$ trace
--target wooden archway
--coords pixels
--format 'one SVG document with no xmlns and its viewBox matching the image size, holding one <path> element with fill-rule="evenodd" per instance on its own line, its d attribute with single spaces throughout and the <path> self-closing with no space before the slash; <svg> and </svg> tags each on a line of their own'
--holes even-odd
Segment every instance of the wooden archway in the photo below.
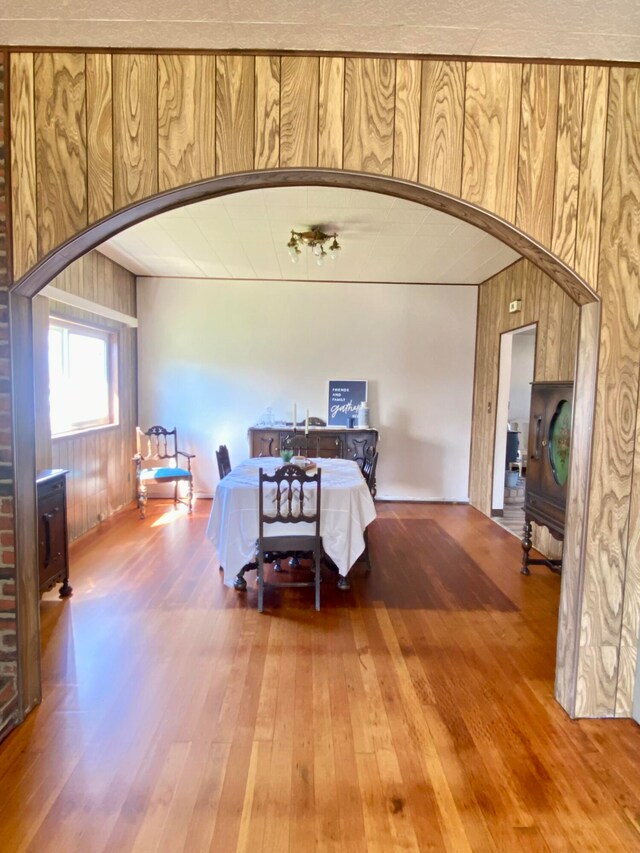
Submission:
<svg viewBox="0 0 640 853">
<path fill-rule="evenodd" d="M 14 421 L 20 441 L 16 442 L 16 557 L 22 572 L 20 607 L 20 659 L 25 711 L 40 699 L 38 610 L 35 545 L 32 532 L 35 528 L 35 465 L 33 392 L 31 364 L 31 299 L 69 264 L 114 235 L 143 220 L 166 211 L 211 198 L 256 189 L 299 185 L 347 188 L 381 193 L 428 206 L 463 220 L 496 237 L 536 265 L 555 282 L 580 306 L 579 352 L 575 379 L 574 433 L 570 480 L 571 488 L 567 514 L 563 574 L 559 621 L 555 696 L 572 717 L 576 708 L 580 620 L 585 551 L 584 531 L 591 461 L 591 433 L 594 414 L 600 316 L 600 301 L 588 284 L 552 253 L 505 220 L 456 197 L 409 181 L 351 171 L 305 168 L 242 172 L 205 180 L 166 191 L 119 210 L 78 233 L 43 258 L 12 287 L 10 297 L 14 363 L 17 367 L 14 400 Z"/>
<path fill-rule="evenodd" d="M 215 197 L 256 189 L 283 186 L 315 186 L 348 188 L 390 195 L 427 206 L 461 219 L 494 236 L 534 263 L 559 285 L 579 305 L 598 301 L 598 297 L 586 282 L 551 252 L 505 220 L 458 198 L 414 182 L 352 171 L 309 168 L 279 169 L 237 173 L 204 180 L 166 191 L 119 210 L 78 233 L 46 256 L 13 286 L 13 292 L 32 297 L 74 260 L 130 226 L 163 212 Z"/>
</svg>

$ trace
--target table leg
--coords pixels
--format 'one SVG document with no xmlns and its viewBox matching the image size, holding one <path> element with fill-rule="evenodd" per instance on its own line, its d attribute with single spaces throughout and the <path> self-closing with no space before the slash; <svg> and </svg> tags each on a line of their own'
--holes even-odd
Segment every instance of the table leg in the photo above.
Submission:
<svg viewBox="0 0 640 853">
<path fill-rule="evenodd" d="M 242 568 L 236 577 L 233 584 L 234 588 L 239 591 L 243 591 L 247 589 L 247 584 L 244 575 L 247 571 L 253 570 L 257 570 L 257 562 L 251 562 L 242 567 Z"/>
<path fill-rule="evenodd" d="M 520 572 L 525 575 L 530 575 L 530 570 L 528 566 L 530 560 L 529 555 L 532 545 L 532 541 L 531 537 L 532 527 L 531 523 L 526 517 L 523 531 L 522 546 L 523 553 L 522 558 L 522 564 Z"/>
<path fill-rule="evenodd" d="M 347 576 L 340 576 L 338 580 L 337 586 L 339 590 L 346 591 L 350 590 L 351 586 L 348 574 Z"/>
</svg>

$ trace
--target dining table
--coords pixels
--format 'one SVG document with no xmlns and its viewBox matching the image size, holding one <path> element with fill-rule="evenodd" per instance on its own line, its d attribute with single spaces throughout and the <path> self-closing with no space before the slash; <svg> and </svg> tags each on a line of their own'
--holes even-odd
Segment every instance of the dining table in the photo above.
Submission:
<svg viewBox="0 0 640 853">
<path fill-rule="evenodd" d="M 224 573 L 224 584 L 238 589 L 245 589 L 244 573 L 248 567 L 254 568 L 259 527 L 259 470 L 272 475 L 283 463 L 279 457 L 258 457 L 248 459 L 237 465 L 217 485 L 206 533 L 216 549 L 219 564 Z M 359 466 L 355 461 L 336 458 L 318 458 L 311 461 L 317 466 L 311 473 L 321 470 L 321 497 L 320 530 L 324 552 L 337 568 L 339 575 L 338 587 L 349 588 L 348 572 L 365 550 L 365 529 L 376 517 L 375 504 Z M 290 525 L 282 523 L 270 525 L 270 535 L 291 535 Z M 312 525 L 301 522 L 295 524 L 295 535 L 314 532 Z"/>
</svg>

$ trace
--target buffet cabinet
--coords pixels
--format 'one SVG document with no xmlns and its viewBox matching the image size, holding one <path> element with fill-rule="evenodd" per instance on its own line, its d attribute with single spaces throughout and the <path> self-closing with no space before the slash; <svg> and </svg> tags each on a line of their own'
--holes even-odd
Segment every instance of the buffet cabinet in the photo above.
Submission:
<svg viewBox="0 0 640 853">
<path fill-rule="evenodd" d="M 66 501 L 66 470 L 54 469 L 40 472 L 36 478 L 38 535 L 39 593 L 50 590 L 57 583 L 62 584 L 59 593 L 61 599 L 72 594 L 72 588 L 69 584 L 69 569 Z"/>
<path fill-rule="evenodd" d="M 547 528 L 555 539 L 563 540 L 564 535 L 571 438 L 573 382 L 533 382 L 532 387 L 524 511 L 525 523 L 522 543 L 523 553 L 522 574 L 529 574 L 529 564 L 544 564 L 558 573 L 561 569 L 561 560 L 530 558 L 532 521 Z"/>
<path fill-rule="evenodd" d="M 341 458 L 354 460 L 362 466 L 367 454 L 375 452 L 378 442 L 378 431 L 374 429 L 333 427 L 310 427 L 307 435 L 302 428 L 295 431 L 291 428 L 273 428 L 251 427 L 249 431 L 249 441 L 251 457 L 279 456 L 282 449 L 292 448 L 297 455 L 318 458 Z"/>
</svg>

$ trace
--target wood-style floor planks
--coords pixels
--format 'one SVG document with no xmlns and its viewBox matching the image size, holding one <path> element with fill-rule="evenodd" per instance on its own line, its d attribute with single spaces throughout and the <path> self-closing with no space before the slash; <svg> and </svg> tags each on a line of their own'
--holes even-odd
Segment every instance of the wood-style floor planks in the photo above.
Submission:
<svg viewBox="0 0 640 853">
<path fill-rule="evenodd" d="M 541 568 L 527 578 L 519 575 L 519 541 L 470 507 L 382 503 L 370 532 L 371 574 L 362 561 L 352 569 L 352 592 L 338 592 L 335 575 L 324 569 L 321 613 L 314 612 L 311 590 L 268 591 L 265 615 L 257 614 L 254 580 L 243 595 L 224 587 L 211 545 L 204 535 L 210 503 L 200 501 L 192 518 L 157 500 L 143 522 L 129 508 L 71 547 L 73 598 L 61 602 L 52 591 L 41 599 L 44 702 L 0 747 L 0 851 L 127 853 L 134 851 L 355 851 L 628 851 L 640 848 L 640 738 L 632 720 L 570 721 L 552 696 L 560 578 Z"/>
</svg>

